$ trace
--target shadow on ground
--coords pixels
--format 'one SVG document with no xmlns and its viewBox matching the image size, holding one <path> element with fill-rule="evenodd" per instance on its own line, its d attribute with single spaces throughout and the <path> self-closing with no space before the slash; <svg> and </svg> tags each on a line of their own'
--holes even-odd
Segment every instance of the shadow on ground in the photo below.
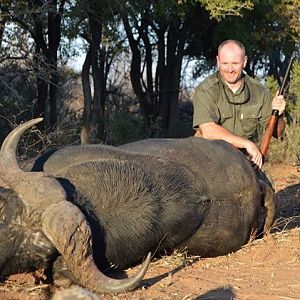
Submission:
<svg viewBox="0 0 300 300">
<path fill-rule="evenodd" d="M 220 288 L 218 289 L 212 290 L 208 292 L 203 295 L 197 297 L 196 300 L 232 300 L 237 299 L 235 293 L 234 293 L 232 288 Z"/>
<path fill-rule="evenodd" d="M 147 288 L 153 285 L 170 276 L 175 274 L 188 266 L 190 266 L 200 260 L 200 257 L 194 256 L 195 257 L 190 257 L 188 261 L 185 261 L 182 265 L 178 266 L 171 271 L 166 272 L 158 276 L 157 276 L 142 280 L 141 284 L 137 287 L 137 289 L 142 288 L 140 287 Z M 107 273 L 108 276 L 115 279 L 121 279 L 128 278 L 128 275 L 126 271 L 119 270 L 115 270 Z"/>
<path fill-rule="evenodd" d="M 299 184 L 295 184 L 288 187 L 280 191 L 275 194 L 275 198 L 277 207 L 276 220 L 272 232 L 276 232 L 294 228 L 300 227 L 300 182 Z"/>
</svg>

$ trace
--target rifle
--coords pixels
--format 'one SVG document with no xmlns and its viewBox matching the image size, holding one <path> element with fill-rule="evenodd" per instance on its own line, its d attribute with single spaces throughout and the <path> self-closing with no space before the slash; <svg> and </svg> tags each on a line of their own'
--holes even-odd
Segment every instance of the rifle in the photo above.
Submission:
<svg viewBox="0 0 300 300">
<path fill-rule="evenodd" d="M 268 123 L 265 131 L 259 148 L 262 154 L 264 159 L 267 153 L 269 147 L 270 141 L 272 137 L 274 129 L 278 121 L 279 115 L 279 111 L 275 109 L 273 109 Z M 284 92 L 288 75 L 289 74 L 293 59 L 293 56 L 291 56 L 284 78 L 279 90 L 278 95 L 282 95 Z"/>
</svg>

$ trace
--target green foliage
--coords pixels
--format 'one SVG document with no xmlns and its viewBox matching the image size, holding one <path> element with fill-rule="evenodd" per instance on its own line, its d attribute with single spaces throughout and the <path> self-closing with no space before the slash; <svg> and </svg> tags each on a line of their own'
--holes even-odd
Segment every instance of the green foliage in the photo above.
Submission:
<svg viewBox="0 0 300 300">
<path fill-rule="evenodd" d="M 295 61 L 292 68 L 291 84 L 290 91 L 291 95 L 288 100 L 288 109 L 293 123 L 300 123 L 300 63 L 299 61 Z"/>
<path fill-rule="evenodd" d="M 109 143 L 113 145 L 119 145 L 138 140 L 144 137 L 141 120 L 133 118 L 128 112 L 124 111 L 117 111 L 112 116 L 110 130 L 110 139 Z"/>
<path fill-rule="evenodd" d="M 285 15 L 286 15 L 289 21 L 289 26 L 291 30 L 291 33 L 295 40 L 299 42 L 300 38 L 300 24 L 299 20 L 300 10 L 300 0 L 282 0 L 284 6 L 285 6 L 283 10 L 280 12 Z"/>
<path fill-rule="evenodd" d="M 170 138 L 182 138 L 191 136 L 195 133 L 194 132 L 192 128 L 192 123 L 191 121 L 178 119 L 179 120 L 176 120 L 171 128 L 173 129 L 170 132 Z"/>
<path fill-rule="evenodd" d="M 245 9 L 251 10 L 254 6 L 253 0 L 196 0 L 192 1 L 186 0 L 177 0 L 176 2 L 181 6 L 189 4 L 193 2 L 202 4 L 205 8 L 210 14 L 211 18 L 213 18 L 219 20 L 219 21 L 227 16 L 243 16 L 242 11 Z"/>
<path fill-rule="evenodd" d="M 206 10 L 210 12 L 211 17 L 216 19 L 219 20 L 226 17 L 227 16 L 242 16 L 242 10 L 245 9 L 253 9 L 254 4 L 252 0 L 199 0 L 199 2 L 203 4 Z"/>
<path fill-rule="evenodd" d="M 294 61 L 291 72 L 290 79 L 290 87 L 287 94 L 285 96 L 287 103 L 285 115 L 286 115 L 288 124 L 295 123 L 300 123 L 300 61 Z M 265 80 L 265 84 L 273 96 L 279 90 L 279 86 L 276 79 L 272 76 L 268 76 Z"/>
<path fill-rule="evenodd" d="M 272 95 L 275 95 L 277 90 L 279 89 L 278 83 L 276 79 L 275 80 L 274 76 L 267 76 L 265 80 L 265 84 L 266 86 L 269 90 Z"/>
<path fill-rule="evenodd" d="M 249 75 L 258 75 L 262 77 L 269 75 L 273 75 L 279 81 L 288 63 L 284 60 L 288 60 L 293 50 L 298 47 L 296 40 L 289 22 L 290 20 L 289 15 L 282 13 L 287 11 L 287 7 L 282 0 L 264 0 L 258 1 L 254 0 L 254 5 L 252 10 L 243 10 L 243 17 L 232 16 L 228 16 L 220 21 L 216 26 L 212 39 L 215 50 L 219 43 L 227 39 L 236 39 L 240 41 L 245 45 L 249 61 L 246 70 Z"/>
<path fill-rule="evenodd" d="M 270 146 L 269 154 L 267 160 L 272 163 L 285 162 L 300 165 L 300 123 L 297 124 L 292 124 L 286 127 L 285 134 L 283 138 L 278 140 L 272 139 Z"/>
</svg>

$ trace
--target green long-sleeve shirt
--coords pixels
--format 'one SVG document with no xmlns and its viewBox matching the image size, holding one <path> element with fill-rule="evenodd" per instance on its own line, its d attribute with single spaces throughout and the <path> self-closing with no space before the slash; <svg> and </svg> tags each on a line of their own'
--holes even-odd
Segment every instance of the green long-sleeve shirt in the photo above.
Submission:
<svg viewBox="0 0 300 300">
<path fill-rule="evenodd" d="M 257 80 L 247 75 L 244 75 L 242 85 L 234 94 L 223 81 L 221 75 L 217 72 L 209 77 L 199 84 L 195 91 L 193 99 L 194 112 L 193 123 L 193 127 L 196 128 L 203 123 L 214 122 L 221 125 L 236 135 L 241 136 L 256 142 L 259 140 L 271 114 L 271 105 L 272 99 L 268 90 Z"/>
</svg>

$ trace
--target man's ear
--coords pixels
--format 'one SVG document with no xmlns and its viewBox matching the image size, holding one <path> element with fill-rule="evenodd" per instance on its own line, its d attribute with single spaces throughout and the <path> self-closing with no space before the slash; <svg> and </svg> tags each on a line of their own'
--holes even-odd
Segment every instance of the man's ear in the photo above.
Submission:
<svg viewBox="0 0 300 300">
<path fill-rule="evenodd" d="M 220 67 L 219 59 L 218 56 L 216 56 L 217 66 Z"/>
<path fill-rule="evenodd" d="M 245 68 L 247 64 L 248 58 L 246 55 L 244 58 L 243 68 Z"/>
</svg>

